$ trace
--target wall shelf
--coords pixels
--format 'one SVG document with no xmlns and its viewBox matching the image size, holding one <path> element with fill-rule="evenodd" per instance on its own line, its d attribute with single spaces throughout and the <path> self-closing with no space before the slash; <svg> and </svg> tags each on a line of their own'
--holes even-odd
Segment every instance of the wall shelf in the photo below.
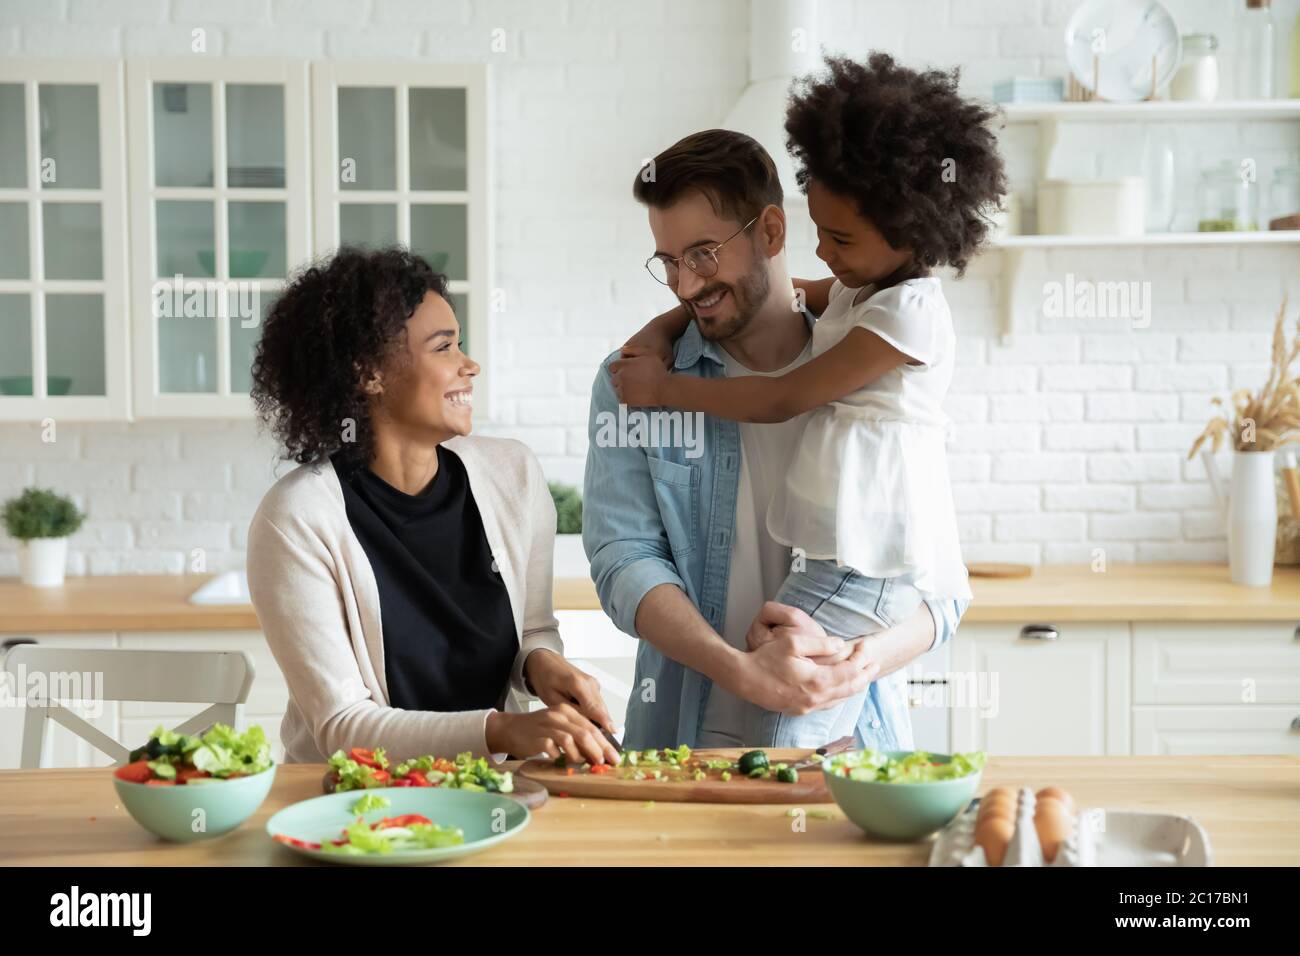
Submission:
<svg viewBox="0 0 1300 956">
<path fill-rule="evenodd" d="M 1025 235 L 1007 236 L 991 242 L 992 248 L 1003 249 L 1059 248 L 1065 247 L 1160 246 L 1251 245 L 1277 245 L 1300 244 L 1300 230 L 1263 230 L 1235 232 L 1193 232 L 1151 233 L 1140 235 Z"/>
<path fill-rule="evenodd" d="M 1128 103 L 1084 102 L 1017 103 L 998 104 L 1008 125 L 1034 123 L 1039 125 L 1036 150 L 1038 180 L 1048 179 L 1052 157 L 1060 141 L 1061 124 L 1071 122 L 1216 122 L 1300 121 L 1300 99 L 1271 99 L 1267 100 L 1230 100 L 1211 102 L 1161 101 Z M 1249 232 L 1205 232 L 1155 233 L 1133 236 L 1081 235 L 1015 235 L 993 240 L 990 245 L 1004 256 L 1001 278 L 1001 339 L 1005 344 L 1015 333 L 1016 300 L 1025 257 L 1035 251 L 1056 248 L 1134 248 L 1167 246 L 1300 245 L 1300 230 L 1257 231 Z"/>
<path fill-rule="evenodd" d="M 997 104 L 1009 122 L 1074 121 L 1109 122 L 1132 121 L 1223 121 L 1300 120 L 1300 99 L 1271 99 L 1204 102 L 1166 101 L 1123 103 L 1067 102 Z"/>
</svg>

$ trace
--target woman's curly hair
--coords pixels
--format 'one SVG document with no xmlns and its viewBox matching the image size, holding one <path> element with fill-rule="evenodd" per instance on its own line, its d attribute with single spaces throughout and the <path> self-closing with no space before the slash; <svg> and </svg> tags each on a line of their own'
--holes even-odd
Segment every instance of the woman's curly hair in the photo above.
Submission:
<svg viewBox="0 0 1300 956">
<path fill-rule="evenodd" d="M 788 148 L 799 166 L 796 180 L 805 193 L 809 180 L 816 180 L 832 192 L 854 199 L 861 214 L 870 220 L 893 247 L 913 249 L 917 263 L 929 267 L 952 265 L 959 276 L 985 239 L 990 225 L 989 214 L 998 207 L 1008 187 L 995 135 L 989 125 L 996 113 L 958 94 L 959 71 L 915 71 L 898 65 L 889 54 L 874 52 L 864 65 L 843 56 L 827 56 L 827 72 L 803 78 L 793 90 L 785 124 Z"/>
<path fill-rule="evenodd" d="M 369 461 L 373 440 L 368 398 L 361 387 L 403 347 L 405 324 L 430 290 L 447 299 L 447 280 L 421 258 L 400 247 L 371 251 L 343 246 L 330 259 L 310 264 L 292 278 L 267 314 L 253 364 L 251 395 L 260 419 L 282 445 L 285 457 L 301 464 L 316 463 L 337 451 L 352 465 Z M 344 430 L 349 420 L 354 424 L 354 441 L 344 441 Z"/>
</svg>

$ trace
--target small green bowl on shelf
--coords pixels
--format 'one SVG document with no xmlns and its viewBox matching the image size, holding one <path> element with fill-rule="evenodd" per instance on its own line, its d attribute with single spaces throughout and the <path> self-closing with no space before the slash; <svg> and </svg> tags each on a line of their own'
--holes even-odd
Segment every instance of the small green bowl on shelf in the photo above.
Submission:
<svg viewBox="0 0 1300 956">
<path fill-rule="evenodd" d="M 979 787 L 983 771 L 977 771 L 958 778 L 921 782 L 885 782 L 870 780 L 857 780 L 831 772 L 831 757 L 821 764 L 829 792 L 848 818 L 866 832 L 887 839 L 909 841 L 923 838 L 943 828 L 965 809 Z M 883 751 L 891 759 L 902 759 L 915 751 Z M 929 756 L 937 763 L 946 763 L 952 759 L 950 755 L 934 753 Z"/>
<path fill-rule="evenodd" d="M 275 765 L 255 775 L 206 783 L 171 786 L 154 786 L 126 781 L 114 776 L 113 782 L 122 804 L 137 823 L 162 838 L 177 842 L 193 842 L 222 835 L 236 828 L 250 817 L 263 803 L 273 784 L 276 769 Z"/>
</svg>

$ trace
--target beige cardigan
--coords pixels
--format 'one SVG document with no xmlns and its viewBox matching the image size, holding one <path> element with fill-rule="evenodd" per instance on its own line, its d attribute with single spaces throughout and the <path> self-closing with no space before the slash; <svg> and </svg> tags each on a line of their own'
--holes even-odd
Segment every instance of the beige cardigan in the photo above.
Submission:
<svg viewBox="0 0 1300 956">
<path fill-rule="evenodd" d="M 270 648 L 288 684 L 289 701 L 281 732 L 288 762 L 323 762 L 337 749 L 383 746 L 396 760 L 424 754 L 451 756 L 466 750 L 486 754 L 485 724 L 491 709 L 448 713 L 404 710 L 388 705 L 379 597 L 373 570 L 349 523 L 338 475 L 328 460 L 318 466 L 301 465 L 280 479 L 267 493 L 252 520 L 248 537 L 247 569 L 251 599 Z M 530 652 L 543 647 L 564 653 L 552 607 L 552 568 L 556 513 L 541 466 L 526 446 L 516 440 L 473 436 L 453 438 L 444 445 L 463 460 L 488 541 L 508 592 L 520 646 L 509 683 L 502 695 L 506 710 L 524 712 L 531 695 L 523 680 L 523 662 Z"/>
</svg>

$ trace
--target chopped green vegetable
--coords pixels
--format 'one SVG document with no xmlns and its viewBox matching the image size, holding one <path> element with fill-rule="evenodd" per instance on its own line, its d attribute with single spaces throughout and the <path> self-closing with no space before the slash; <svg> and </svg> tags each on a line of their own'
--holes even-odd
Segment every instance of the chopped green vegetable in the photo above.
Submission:
<svg viewBox="0 0 1300 956">
<path fill-rule="evenodd" d="M 752 750 L 743 754 L 739 759 L 737 767 L 740 773 L 753 777 L 756 771 L 766 770 L 768 766 L 768 756 L 763 750 Z"/>
<path fill-rule="evenodd" d="M 374 829 L 359 817 L 344 833 L 345 843 L 337 845 L 331 842 L 324 842 L 321 847 L 323 851 L 350 855 L 369 854 L 386 854 L 398 851 L 436 848 L 464 844 L 464 834 L 459 828 L 446 828 L 433 824 L 412 823 L 408 826 Z"/>
<path fill-rule="evenodd" d="M 664 758 L 669 764 L 676 765 L 685 764 L 689 759 L 691 755 L 691 748 L 683 743 L 676 748 L 668 748 L 663 751 Z"/>
<path fill-rule="evenodd" d="M 352 812 L 359 815 L 374 810 L 385 809 L 391 807 L 391 801 L 382 795 L 370 793 L 366 793 L 353 804 L 352 808 Z"/>
<path fill-rule="evenodd" d="M 170 763 L 164 760 L 156 760 L 154 761 L 149 761 L 147 765 L 154 773 L 158 777 L 164 779 L 175 779 L 177 775 L 175 767 Z"/>
<path fill-rule="evenodd" d="M 721 774 L 721 779 L 723 782 L 727 782 L 731 780 L 732 774 L 728 771 L 723 771 Z"/>
<path fill-rule="evenodd" d="M 792 768 L 782 766 L 777 769 L 776 776 L 778 781 L 784 783 L 789 783 L 793 784 L 798 782 L 798 771 Z"/>
</svg>

